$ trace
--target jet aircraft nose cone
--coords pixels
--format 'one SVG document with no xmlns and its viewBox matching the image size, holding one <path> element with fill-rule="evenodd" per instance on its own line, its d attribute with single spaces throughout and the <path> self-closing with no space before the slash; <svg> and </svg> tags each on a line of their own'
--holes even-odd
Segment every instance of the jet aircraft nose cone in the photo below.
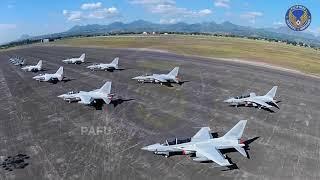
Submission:
<svg viewBox="0 0 320 180">
<path fill-rule="evenodd" d="M 63 98 L 64 96 L 64 94 L 57 96 L 59 98 Z"/>
<path fill-rule="evenodd" d="M 222 101 L 226 103 L 232 102 L 231 101 L 231 99 L 227 99 L 227 100 Z"/>
<path fill-rule="evenodd" d="M 149 146 L 145 146 L 145 147 L 140 148 L 143 150 L 149 151 Z"/>
<path fill-rule="evenodd" d="M 139 79 L 139 77 L 134 77 L 131 79 L 135 80 Z"/>
</svg>

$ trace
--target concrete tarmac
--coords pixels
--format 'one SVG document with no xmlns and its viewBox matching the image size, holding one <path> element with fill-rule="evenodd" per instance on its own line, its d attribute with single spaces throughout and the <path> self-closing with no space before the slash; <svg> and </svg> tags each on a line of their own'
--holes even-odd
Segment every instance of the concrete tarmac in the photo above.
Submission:
<svg viewBox="0 0 320 180">
<path fill-rule="evenodd" d="M 0 168 L 0 179 L 127 179 L 320 179 L 320 80 L 314 78 L 277 70 L 231 62 L 185 56 L 159 52 L 112 49 L 57 47 L 36 47 L 0 52 L 0 161 L 10 156 L 14 156 L 20 153 L 29 156 L 28 166 L 10 171 Z M 214 163 L 195 163 L 189 156 L 174 156 L 167 158 L 141 150 L 143 146 L 164 141 L 168 138 L 177 137 L 192 137 L 203 126 L 208 126 L 221 137 L 241 119 L 249 120 L 243 135 L 245 139 L 258 138 L 250 144 L 249 160 L 237 152 L 226 153 L 239 169 L 227 170 L 223 168 L 216 168 Z M 105 81 L 112 81 L 112 92 L 116 93 L 120 100 L 113 104 L 96 108 L 74 103 L 69 104 L 56 96 L 72 90 L 93 90 L 101 87 Z M 227 98 L 245 93 L 254 92 L 258 95 L 264 95 L 275 85 L 279 86 L 276 97 L 279 101 L 280 109 L 273 108 L 274 112 L 252 107 L 231 107 L 222 102 Z M 61 82 L 54 84 L 32 80 L 37 73 L 23 72 L 20 68 L 9 63 L 8 58 L 16 55 L 26 58 L 28 64 L 36 64 L 41 58 L 46 71 L 39 73 L 54 73 L 60 66 L 64 66 L 65 75 L 70 81 Z M 166 73 L 176 66 L 180 67 L 179 76 L 185 83 L 171 87 L 154 84 L 140 84 L 130 78 L 147 73 Z M 91 71 L 85 67 L 93 63 L 110 62 L 116 57 L 120 57 L 119 63 L 125 70 L 112 72 L 98 71 Z M 79 56 L 84 52 L 89 63 L 78 65 L 61 63 L 63 59 Z"/>
</svg>

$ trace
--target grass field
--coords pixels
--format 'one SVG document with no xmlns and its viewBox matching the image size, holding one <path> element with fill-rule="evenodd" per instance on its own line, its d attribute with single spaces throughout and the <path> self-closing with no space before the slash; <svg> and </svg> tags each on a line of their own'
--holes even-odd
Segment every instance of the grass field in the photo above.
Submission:
<svg viewBox="0 0 320 180">
<path fill-rule="evenodd" d="M 194 55 L 221 58 L 235 58 L 250 61 L 262 62 L 296 70 L 309 74 L 320 75 L 320 51 L 315 50 L 310 48 L 298 47 L 281 43 L 270 42 L 259 40 L 252 40 L 241 38 L 214 37 L 204 36 L 187 36 L 169 35 L 167 36 L 144 36 L 127 36 L 104 37 L 76 38 L 66 39 L 54 42 L 54 44 L 77 46 L 94 46 L 110 48 L 144 48 L 164 50 L 180 54 L 189 55 Z"/>
</svg>

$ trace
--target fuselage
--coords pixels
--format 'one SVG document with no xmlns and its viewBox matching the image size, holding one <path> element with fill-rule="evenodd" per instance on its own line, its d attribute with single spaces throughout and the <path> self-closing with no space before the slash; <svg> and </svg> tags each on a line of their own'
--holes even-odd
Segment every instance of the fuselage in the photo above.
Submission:
<svg viewBox="0 0 320 180">
<path fill-rule="evenodd" d="M 91 65 L 86 68 L 88 68 L 92 70 L 98 69 L 103 70 L 112 70 L 110 69 L 114 70 L 118 68 L 114 65 L 112 64 L 93 64 L 95 65 Z"/>
<path fill-rule="evenodd" d="M 198 141 L 197 140 L 193 140 L 189 142 L 183 143 L 178 144 L 178 141 L 174 142 L 170 142 L 166 141 L 166 142 L 162 144 L 158 143 L 147 146 L 142 148 L 144 150 L 150 151 L 154 153 L 155 154 L 169 156 L 171 152 L 172 153 L 177 152 L 181 152 L 183 155 L 194 154 L 196 153 L 196 147 L 199 146 L 203 145 L 207 145 L 213 148 L 220 149 L 227 149 L 232 148 L 236 145 L 240 145 L 244 146 L 245 145 L 238 141 L 240 140 L 234 140 L 226 139 L 222 137 L 218 138 L 211 139 Z M 201 156 L 201 159 L 195 159 L 198 161 L 203 160 L 201 161 L 205 161 L 209 160 Z"/>
<path fill-rule="evenodd" d="M 37 66 L 26 66 L 20 69 L 23 69 L 21 70 L 30 71 L 40 71 L 41 69 L 41 67 Z"/>
<path fill-rule="evenodd" d="M 99 99 L 107 98 L 111 100 L 113 99 L 114 94 L 108 94 L 97 91 L 99 90 L 95 90 L 86 92 L 88 91 L 71 92 L 64 94 L 63 94 L 57 97 L 63 98 L 65 101 L 72 102 L 76 102 L 84 104 L 87 104 L 81 101 L 81 96 L 86 96 L 96 100 Z"/>
<path fill-rule="evenodd" d="M 47 81 L 54 80 L 61 81 L 63 79 L 63 75 L 57 74 L 45 74 L 41 75 L 42 74 L 38 75 L 32 78 L 38 81 Z"/>
<path fill-rule="evenodd" d="M 159 80 L 165 80 L 167 82 L 177 82 L 178 80 L 178 78 L 174 76 L 172 76 L 165 74 L 154 74 L 152 75 L 138 76 L 131 79 L 138 80 L 140 82 L 153 82 L 157 83 L 162 82 Z"/>
</svg>

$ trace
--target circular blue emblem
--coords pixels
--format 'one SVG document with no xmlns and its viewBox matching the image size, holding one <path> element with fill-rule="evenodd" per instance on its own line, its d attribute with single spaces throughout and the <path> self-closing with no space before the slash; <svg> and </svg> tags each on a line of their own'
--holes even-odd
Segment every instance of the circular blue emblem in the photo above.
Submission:
<svg viewBox="0 0 320 180">
<path fill-rule="evenodd" d="M 293 6 L 287 10 L 285 17 L 285 19 L 287 26 L 291 29 L 295 31 L 302 31 L 304 30 L 310 25 L 311 21 L 311 14 L 309 10 L 304 6 L 300 5 L 295 5 Z"/>
</svg>

